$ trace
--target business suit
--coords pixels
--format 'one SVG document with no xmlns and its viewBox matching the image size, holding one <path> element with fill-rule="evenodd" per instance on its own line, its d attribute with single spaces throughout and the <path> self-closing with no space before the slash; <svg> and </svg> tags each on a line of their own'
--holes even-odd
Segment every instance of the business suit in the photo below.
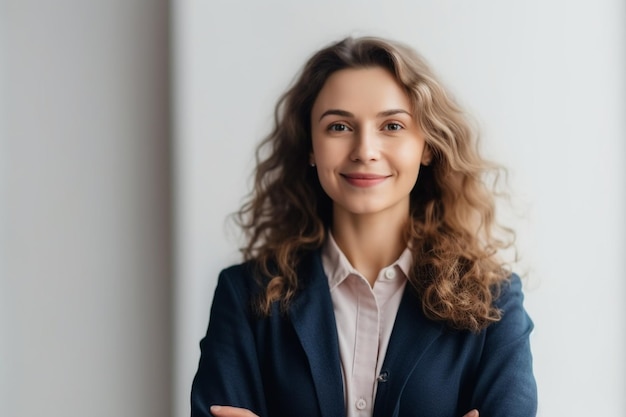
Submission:
<svg viewBox="0 0 626 417">
<path fill-rule="evenodd" d="M 302 416 L 338 417 L 345 415 L 343 387 L 333 307 L 319 252 L 313 252 L 303 258 L 298 270 L 301 289 L 292 301 L 286 314 L 281 314 L 277 303 L 269 317 L 260 317 L 253 312 L 252 302 L 261 290 L 253 276 L 251 262 L 222 270 L 215 294 L 208 331 L 201 343 L 201 358 L 192 389 L 192 417 L 209 416 L 208 408 L 214 404 L 237 406 L 250 409 L 261 417 Z M 482 416 L 533 417 L 536 412 L 536 392 L 528 337 L 533 325 L 522 307 L 521 285 L 518 276 L 512 276 L 510 283 L 505 285 L 497 304 L 504 312 L 502 320 L 478 334 L 454 330 L 424 317 L 419 300 L 411 288 L 407 286 L 400 305 L 378 383 L 374 409 L 374 417 L 406 416 L 443 417 L 460 417 L 473 408 L 478 408 Z"/>
</svg>

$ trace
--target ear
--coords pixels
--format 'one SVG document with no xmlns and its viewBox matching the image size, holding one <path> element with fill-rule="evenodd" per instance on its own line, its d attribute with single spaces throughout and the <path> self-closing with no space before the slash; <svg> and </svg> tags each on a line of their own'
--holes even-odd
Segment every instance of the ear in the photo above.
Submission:
<svg viewBox="0 0 626 417">
<path fill-rule="evenodd" d="M 315 167 L 316 166 L 314 154 L 311 152 L 309 156 L 309 164 L 311 167 Z"/>
<path fill-rule="evenodd" d="M 432 161 L 432 152 L 429 145 L 427 144 L 426 144 L 423 151 L 421 159 L 421 164 L 424 166 L 428 166 Z"/>
</svg>

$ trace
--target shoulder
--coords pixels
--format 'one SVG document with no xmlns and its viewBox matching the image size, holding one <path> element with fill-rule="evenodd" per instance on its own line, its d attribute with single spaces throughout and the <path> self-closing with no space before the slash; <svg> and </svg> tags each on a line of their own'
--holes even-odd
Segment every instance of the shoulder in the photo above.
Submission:
<svg viewBox="0 0 626 417">
<path fill-rule="evenodd" d="M 499 286 L 499 290 L 494 303 L 497 308 L 501 309 L 504 314 L 508 310 L 522 307 L 524 299 L 522 280 L 521 280 L 520 276 L 515 273 L 511 273 Z"/>
<path fill-rule="evenodd" d="M 232 265 L 225 268 L 220 272 L 220 279 L 246 280 L 253 277 L 257 273 L 259 266 L 256 261 L 252 260 L 237 264 Z"/>
<path fill-rule="evenodd" d="M 265 289 L 272 278 L 279 275 L 279 273 L 275 263 L 270 262 L 264 267 L 258 260 L 250 260 L 245 262 L 229 266 L 220 272 L 218 280 L 218 287 L 227 285 L 248 293 L 257 293 Z M 321 260 L 321 256 L 319 250 L 314 250 L 301 253 L 298 259 L 298 263 L 296 267 L 299 289 L 304 289 L 311 284 L 321 280 L 319 279 L 324 276 Z"/>
<path fill-rule="evenodd" d="M 502 337 L 527 337 L 532 330 L 534 325 L 531 319 L 524 308 L 524 298 L 522 282 L 518 274 L 512 273 L 500 286 L 499 294 L 495 302 L 495 306 L 502 312 L 502 319 L 487 328 L 488 333 Z"/>
<path fill-rule="evenodd" d="M 223 269 L 219 274 L 217 286 L 217 292 L 226 288 L 236 292 L 242 295 L 245 294 L 250 295 L 250 293 L 258 292 L 262 286 L 262 276 L 259 264 L 255 261 L 247 261 L 242 263 L 236 264 Z"/>
</svg>

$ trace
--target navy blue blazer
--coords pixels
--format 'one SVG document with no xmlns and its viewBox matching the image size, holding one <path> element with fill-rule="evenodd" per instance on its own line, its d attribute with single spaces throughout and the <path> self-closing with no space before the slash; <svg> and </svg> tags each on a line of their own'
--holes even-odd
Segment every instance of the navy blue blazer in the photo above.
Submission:
<svg viewBox="0 0 626 417">
<path fill-rule="evenodd" d="M 334 313 L 327 278 L 323 270 L 319 252 L 314 252 L 303 260 L 298 271 L 301 288 L 284 314 L 275 303 L 271 316 L 261 317 L 254 313 L 252 303 L 262 290 L 253 275 L 252 264 L 248 263 L 231 267 L 221 272 L 213 301 L 207 334 L 200 344 L 201 355 L 191 394 L 191 416 L 196 417 L 210 416 L 209 407 L 214 404 L 244 407 L 263 417 L 345 417 L 343 385 Z M 513 274 L 496 303 L 503 312 L 503 319 L 479 333 L 455 330 L 425 317 L 418 297 L 408 284 L 401 301 L 378 382 L 373 415 L 377 417 L 407 416 L 440 417 L 459 417 L 476 407 L 482 417 L 528 417 L 536 415 L 537 397 L 529 340 L 533 325 L 522 305 L 523 296 L 519 277 Z"/>
</svg>

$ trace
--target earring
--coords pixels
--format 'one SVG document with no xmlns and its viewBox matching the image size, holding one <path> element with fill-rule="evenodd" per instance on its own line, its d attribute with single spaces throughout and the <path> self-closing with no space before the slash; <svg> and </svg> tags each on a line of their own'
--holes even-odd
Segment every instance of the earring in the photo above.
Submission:
<svg viewBox="0 0 626 417">
<path fill-rule="evenodd" d="M 313 162 L 311 162 L 310 165 L 311 167 L 315 167 L 317 165 Z"/>
</svg>

